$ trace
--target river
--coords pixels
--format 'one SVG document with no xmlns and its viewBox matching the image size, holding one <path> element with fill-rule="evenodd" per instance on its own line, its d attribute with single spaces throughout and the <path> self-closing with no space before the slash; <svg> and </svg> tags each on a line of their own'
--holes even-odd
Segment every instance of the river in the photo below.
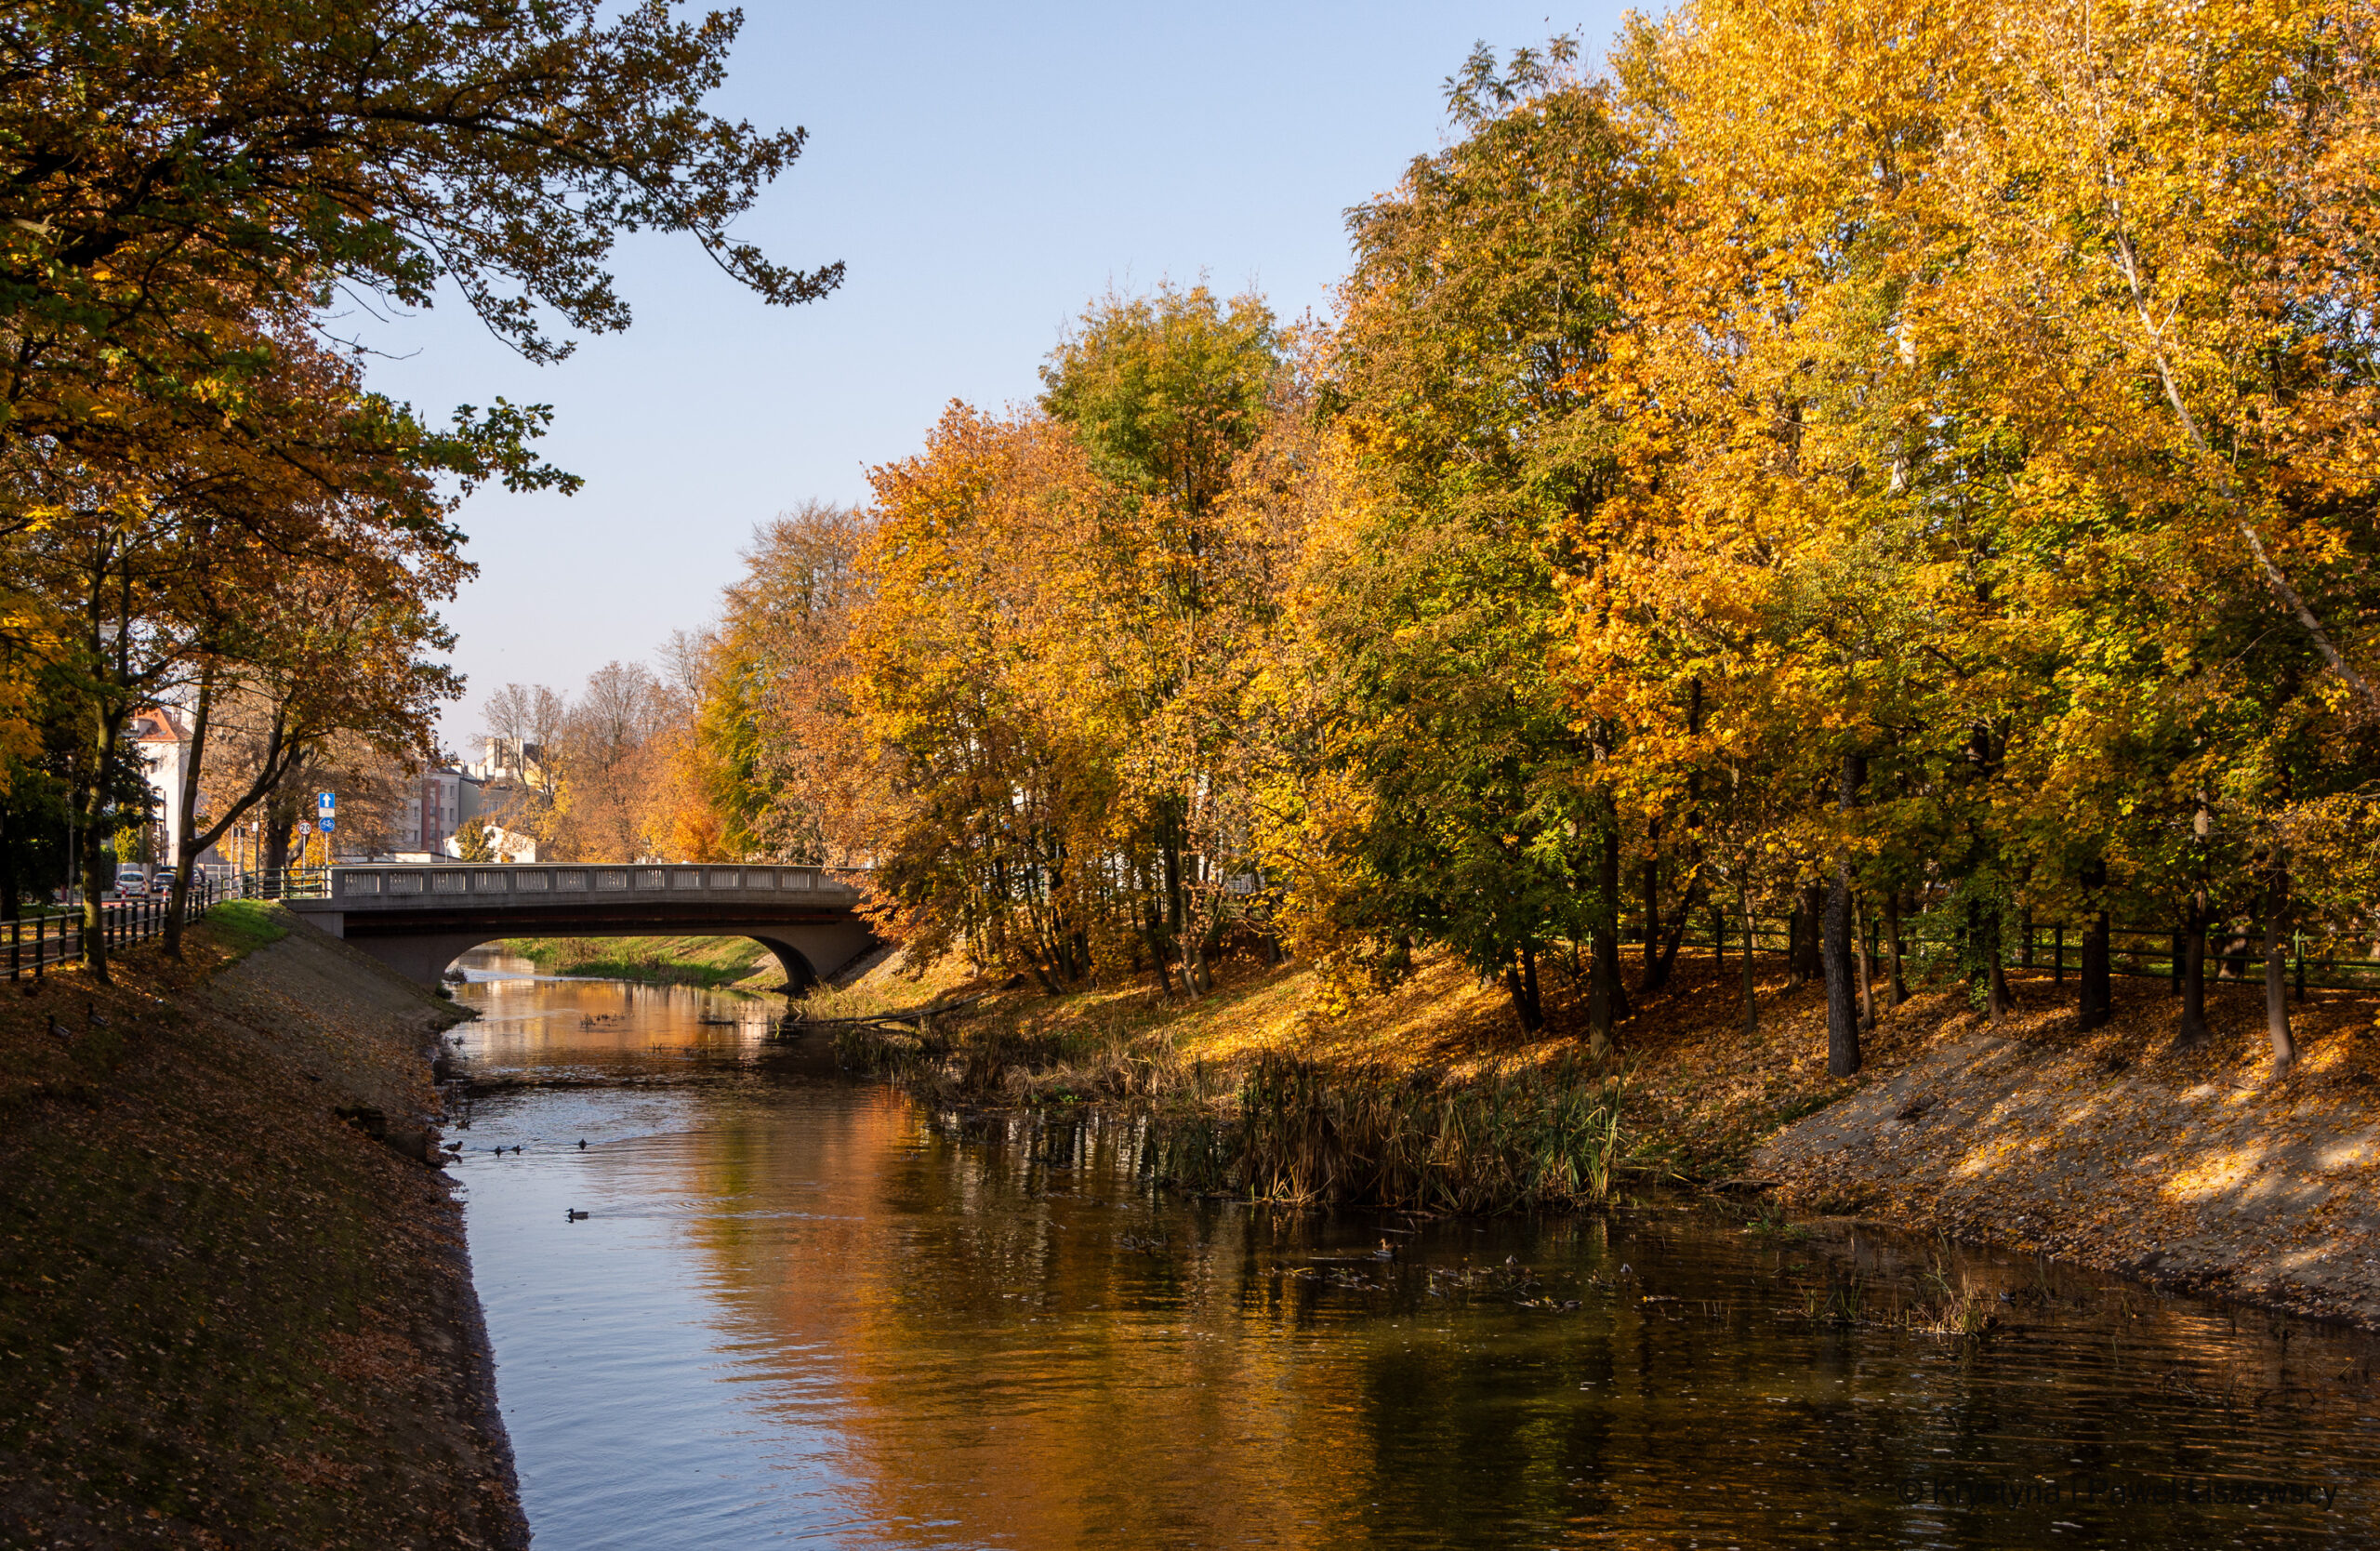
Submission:
<svg viewBox="0 0 2380 1551">
<path fill-rule="evenodd" d="M 456 994 L 483 1014 L 456 1032 L 471 1084 L 457 1173 L 525 1505 L 539 1544 L 561 1548 L 1229 1546 L 2179 1546 L 2380 1544 L 2380 1407 L 2368 1340 L 2047 1266 L 1872 1234 L 1748 1231 L 1746 1208 L 1680 1200 L 1597 1215 L 1476 1222 L 1279 1211 L 1154 1192 L 1136 1170 L 1135 1131 L 1112 1121 L 936 1115 L 890 1086 L 840 1074 L 818 1041 L 772 1041 L 776 1000 L 550 977 L 483 949 Z M 1970 1291 L 1998 1324 L 1982 1341 L 1915 1332 L 1891 1317 L 1949 1285 Z"/>
</svg>

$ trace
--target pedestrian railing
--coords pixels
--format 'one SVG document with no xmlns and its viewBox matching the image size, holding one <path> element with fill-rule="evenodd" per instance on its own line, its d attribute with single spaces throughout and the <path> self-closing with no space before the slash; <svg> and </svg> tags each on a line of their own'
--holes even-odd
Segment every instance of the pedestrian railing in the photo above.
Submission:
<svg viewBox="0 0 2380 1551">
<path fill-rule="evenodd" d="M 94 931 L 110 952 L 164 935 L 172 904 L 169 898 L 147 897 L 101 902 L 97 929 L 87 926 L 82 911 L 45 913 L 6 921 L 6 948 L 9 979 L 41 978 L 46 968 L 84 960 L 89 934 Z M 185 905 L 185 919 L 193 918 L 226 898 L 249 897 L 241 892 L 245 879 L 204 875 L 195 880 Z"/>
</svg>

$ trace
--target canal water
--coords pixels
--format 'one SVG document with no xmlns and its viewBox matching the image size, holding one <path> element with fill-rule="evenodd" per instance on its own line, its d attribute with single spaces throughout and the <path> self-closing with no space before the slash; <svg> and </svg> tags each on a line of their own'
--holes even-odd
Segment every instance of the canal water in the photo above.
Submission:
<svg viewBox="0 0 2380 1551">
<path fill-rule="evenodd" d="M 1652 1202 L 1606 1215 L 1474 1222 L 1297 1213 L 1179 1198 L 1149 1188 L 1128 1125 L 936 1115 L 889 1086 L 839 1073 L 826 1049 L 769 1039 L 776 1001 L 602 981 L 541 979 L 483 950 L 457 994 L 483 1014 L 456 1031 L 470 1082 L 458 1176 L 524 1502 L 538 1544 L 562 1548 L 1242 1546 L 2246 1546 L 2380 1544 L 2380 1403 L 2368 1341 L 2047 1267 L 1871 1235 L 1747 1229 L 1745 1208 Z M 1906 1310 L 1964 1291 L 1997 1325 L 1980 1341 L 1915 1332 Z"/>
</svg>

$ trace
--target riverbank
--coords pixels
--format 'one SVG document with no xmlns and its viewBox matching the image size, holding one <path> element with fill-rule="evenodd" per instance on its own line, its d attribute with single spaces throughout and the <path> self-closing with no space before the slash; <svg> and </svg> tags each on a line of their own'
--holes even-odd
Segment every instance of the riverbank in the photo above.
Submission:
<svg viewBox="0 0 2380 1551">
<path fill-rule="evenodd" d="M 2380 1328 L 2380 1114 L 2374 1113 L 2373 1001 L 2325 992 L 2292 1009 L 2300 1058 L 2287 1079 L 2272 1078 L 2260 984 L 2209 986 L 2210 1041 L 2194 1052 L 2172 1048 L 2176 1004 L 2160 982 L 2121 982 L 2113 1022 L 2085 1034 L 2038 975 L 2003 1027 L 1942 994 L 1917 1011 L 1842 1101 L 1777 1133 L 1751 1162 L 1794 1206 L 1871 1216 L 2134 1276 L 2161 1285 Z"/>
<path fill-rule="evenodd" d="M 1410 1120 L 1445 1131 L 1448 1093 L 1487 1095 L 1515 1152 L 1570 1137 L 1512 1112 L 1549 1113 L 1548 1088 L 1624 1080 L 1613 1182 L 1666 1178 L 1768 1197 L 1761 1211 L 1854 1218 L 2019 1250 L 2311 1315 L 2380 1327 L 2380 1120 L 2373 1107 L 2373 998 L 2321 992 L 2294 1008 L 2301 1058 L 2287 1080 L 2268 1080 L 2260 984 L 2209 987 L 2210 1044 L 2188 1054 L 2170 1050 L 2176 1004 L 2161 981 L 2118 980 L 2116 1020 L 2088 1036 L 2074 1029 L 2070 991 L 2041 972 L 2012 973 L 2017 1012 L 1993 1031 L 1957 988 L 1924 988 L 1881 1016 L 1858 1078 L 1828 1077 L 1822 988 L 1791 988 L 1776 960 L 1758 966 L 1758 1027 L 1743 1028 L 1741 962 L 1680 961 L 1669 987 L 1638 998 L 1606 1064 L 1587 1058 L 1581 987 L 1557 974 L 1547 976 L 1548 1029 L 1523 1036 L 1501 994 L 1445 960 L 1427 961 L 1396 990 L 1321 1017 L 1311 969 L 1236 967 L 1211 996 L 1183 1003 L 1144 985 L 1060 998 L 971 983 L 946 965 L 911 984 L 892 961 L 849 988 L 810 998 L 812 1016 L 859 1018 L 921 1005 L 961 1006 L 923 1022 L 835 1025 L 853 1062 L 886 1066 L 958 1102 L 1042 1106 L 1090 1103 L 1208 1122 L 1246 1138 L 1302 1122 L 1281 1110 L 1284 1068 L 1311 1077 L 1308 1087 L 1424 1095 L 1374 1128 L 1410 1152 Z M 1348 1107 L 1317 1109 L 1303 1091 L 1294 1095 L 1313 1130 L 1344 1131 Z M 1424 1170 L 1476 1166 L 1432 1134 Z M 1349 1182 L 1368 1149 L 1333 1137 Z M 1244 1111 L 1250 1094 L 1270 1111 L 1252 1128 Z M 1233 1183 L 1246 1189 L 1253 1177 L 1245 1157 Z"/>
<path fill-rule="evenodd" d="M 450 1179 L 433 1167 L 439 1102 L 429 1055 L 457 1013 L 348 947 L 269 907 L 237 906 L 196 928 L 182 965 L 144 948 L 122 955 L 111 988 L 66 972 L 0 996 L 0 1543 L 50 1546 L 512 1547 L 527 1544 Z"/>
</svg>

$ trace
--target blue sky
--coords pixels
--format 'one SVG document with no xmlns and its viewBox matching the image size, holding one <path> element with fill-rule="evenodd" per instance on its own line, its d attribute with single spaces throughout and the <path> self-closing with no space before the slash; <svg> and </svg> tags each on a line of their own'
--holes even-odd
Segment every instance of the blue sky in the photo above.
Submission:
<svg viewBox="0 0 2380 1551">
<path fill-rule="evenodd" d="M 1478 39 L 1503 50 L 1573 30 L 1600 59 L 1620 9 L 1501 3 L 1166 7 L 867 5 L 831 11 L 756 0 L 715 108 L 766 126 L 804 125 L 810 149 L 737 229 L 783 263 L 846 262 L 842 289 L 805 308 L 768 309 L 728 282 L 690 241 L 632 239 L 618 251 L 615 272 L 637 318 L 628 334 L 587 339 L 562 365 L 533 368 L 490 341 L 468 312 L 452 304 L 407 320 L 347 322 L 391 356 L 373 365 L 373 385 L 434 415 L 497 396 L 555 406 L 549 456 L 588 482 L 575 497 L 481 493 L 461 514 L 482 575 L 447 611 L 470 691 L 444 721 L 450 745 L 474 734 L 485 693 L 513 680 L 573 690 L 607 659 L 648 658 L 669 631 L 704 622 L 754 524 L 805 499 L 861 500 L 867 466 L 909 454 L 950 398 L 991 406 L 1032 396 L 1037 365 L 1094 294 L 1208 275 L 1220 290 L 1262 289 L 1284 316 L 1324 308 L 1346 260 L 1342 210 L 1394 184 L 1407 160 L 1444 143 L 1443 83 Z"/>
</svg>

